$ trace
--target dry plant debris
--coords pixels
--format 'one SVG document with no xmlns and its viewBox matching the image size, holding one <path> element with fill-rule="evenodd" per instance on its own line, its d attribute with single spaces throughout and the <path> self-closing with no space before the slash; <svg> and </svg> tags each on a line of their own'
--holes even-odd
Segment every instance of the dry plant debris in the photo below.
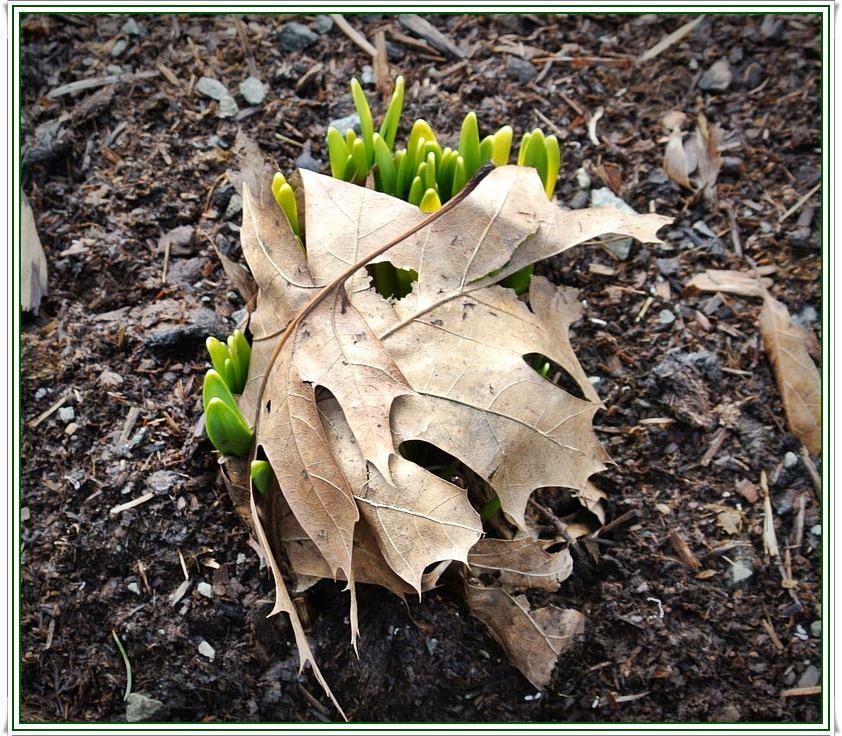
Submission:
<svg viewBox="0 0 842 736">
<path fill-rule="evenodd" d="M 548 201 L 535 170 L 510 166 L 495 169 L 460 203 L 380 256 L 370 257 L 378 248 L 426 221 L 420 209 L 388 195 L 303 170 L 299 195 L 305 204 L 306 254 L 268 190 L 262 166 L 255 170 L 242 175 L 243 211 L 242 246 L 259 292 L 249 325 L 253 336 L 251 366 L 239 408 L 255 428 L 255 453 L 264 453 L 278 478 L 266 497 L 250 494 L 251 520 L 274 575 L 277 595 L 274 611 L 291 615 L 302 664 L 310 660 L 326 691 L 288 593 L 278 561 L 288 557 L 293 571 L 308 578 L 340 578 L 348 581 L 352 642 L 358 639 L 355 582 L 375 582 L 401 595 L 436 584 L 424 571 L 436 563 L 465 562 L 467 602 L 535 686 L 546 686 L 559 652 L 583 626 L 582 614 L 554 607 L 533 609 L 525 597 L 511 594 L 531 588 L 557 588 L 573 567 L 568 550 L 547 555 L 525 520 L 530 494 L 544 486 L 574 488 L 587 509 L 599 501 L 588 479 L 609 461 L 591 426 L 600 405 L 569 344 L 566 330 L 581 312 L 571 293 L 538 276 L 533 279 L 527 303 L 496 283 L 525 267 L 604 233 L 617 233 L 657 243 L 656 231 L 670 220 L 657 215 L 625 214 L 611 207 L 566 211 Z M 516 539 L 482 541 L 483 523 L 466 490 L 408 458 L 400 444 L 421 439 L 470 467 L 493 490 Z M 384 261 L 418 274 L 410 294 L 399 300 L 382 298 L 373 288 L 365 264 Z M 585 398 L 578 398 L 540 375 L 524 359 L 534 353 L 549 358 L 573 376 Z M 229 460 L 229 478 L 243 509 L 245 461 Z M 497 581 L 480 582 L 476 575 L 500 570 Z M 255 148 L 246 146 L 246 157 L 255 165 Z M 541 632 L 543 644 L 535 646 L 534 630 Z M 511 615 L 495 615 L 502 605 Z"/>
</svg>

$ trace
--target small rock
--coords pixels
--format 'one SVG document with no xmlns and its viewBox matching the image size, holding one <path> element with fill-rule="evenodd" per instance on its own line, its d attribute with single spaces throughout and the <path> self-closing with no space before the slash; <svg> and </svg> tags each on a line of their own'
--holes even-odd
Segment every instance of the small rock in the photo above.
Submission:
<svg viewBox="0 0 842 736">
<path fill-rule="evenodd" d="M 810 634 L 815 638 L 821 638 L 821 631 L 822 627 L 821 624 L 821 620 L 816 620 L 810 624 Z"/>
<path fill-rule="evenodd" d="M 375 80 L 372 65 L 364 65 L 361 72 L 360 81 L 361 85 L 365 87 L 369 87 L 375 85 Z"/>
<path fill-rule="evenodd" d="M 263 83 L 257 77 L 250 76 L 241 83 L 239 88 L 241 96 L 251 105 L 261 105 L 266 96 L 266 89 Z"/>
<path fill-rule="evenodd" d="M 236 561 L 236 565 L 241 565 L 245 563 L 247 559 L 245 554 L 241 552 L 237 555 Z"/>
<path fill-rule="evenodd" d="M 613 206 L 623 212 L 631 214 L 635 214 L 635 210 L 629 206 L 626 202 L 613 193 L 608 187 L 597 188 L 590 191 L 590 202 L 592 207 L 604 206 L 608 205 Z M 604 238 L 608 241 L 603 243 L 603 247 L 611 253 L 619 260 L 624 261 L 628 259 L 632 245 L 632 238 L 623 238 L 617 239 L 617 235 L 609 235 Z"/>
<path fill-rule="evenodd" d="M 799 312 L 792 317 L 793 321 L 800 326 L 809 328 L 815 326 L 819 320 L 819 316 L 817 310 L 811 305 L 805 305 Z"/>
<path fill-rule="evenodd" d="M 301 154 L 295 159 L 295 164 L 299 169 L 303 169 L 317 172 L 321 172 L 322 162 L 312 156 L 311 151 L 310 143 L 308 140 L 305 144 Z"/>
<path fill-rule="evenodd" d="M 675 315 L 672 311 L 667 309 L 662 309 L 659 314 L 659 319 L 660 323 L 665 325 L 673 323 L 676 319 Z"/>
<path fill-rule="evenodd" d="M 782 35 L 783 29 L 783 22 L 775 17 L 774 15 L 765 15 L 760 28 L 760 33 L 763 38 L 771 40 L 778 38 Z"/>
<path fill-rule="evenodd" d="M 140 589 L 137 583 L 133 581 L 127 584 L 127 589 L 131 592 L 137 595 L 140 595 Z"/>
<path fill-rule="evenodd" d="M 224 340 L 231 331 L 226 320 L 212 310 L 204 307 L 191 310 L 185 323 L 175 325 L 171 324 L 160 328 L 151 334 L 145 341 L 145 346 L 150 352 L 159 357 L 167 357 L 174 354 L 188 353 L 203 350 L 207 336 L 213 336 Z"/>
<path fill-rule="evenodd" d="M 763 83 L 765 76 L 763 69 L 755 62 L 750 62 L 745 68 L 742 73 L 742 79 L 745 86 L 748 90 L 752 90 L 758 87 Z"/>
<path fill-rule="evenodd" d="M 278 33 L 278 40 L 280 45 L 283 50 L 288 52 L 301 51 L 314 44 L 318 39 L 318 35 L 306 26 L 296 22 L 290 22 L 283 25 Z"/>
<path fill-rule="evenodd" d="M 700 89 L 707 92 L 721 92 L 726 90 L 730 85 L 733 78 L 733 74 L 728 61 L 724 59 L 720 59 L 704 72 L 698 83 Z"/>
<path fill-rule="evenodd" d="M 701 220 L 697 220 L 693 225 L 693 229 L 703 235 L 707 238 L 712 239 L 716 239 L 716 235 L 706 223 Z"/>
<path fill-rule="evenodd" d="M 75 412 L 74 407 L 70 406 L 68 407 L 61 407 L 58 411 L 59 419 L 66 424 L 67 424 L 75 419 Z"/>
<path fill-rule="evenodd" d="M 116 58 L 123 54 L 126 49 L 128 45 L 128 40 L 120 38 L 116 41 L 112 47 L 110 53 L 112 57 Z"/>
<path fill-rule="evenodd" d="M 695 71 L 699 68 L 699 64 L 697 60 L 693 57 L 688 63 L 688 67 L 691 71 Z"/>
<path fill-rule="evenodd" d="M 820 679 L 820 673 L 817 667 L 811 664 L 805 670 L 798 681 L 798 687 L 812 687 L 818 684 Z"/>
<path fill-rule="evenodd" d="M 215 650 L 210 644 L 203 640 L 198 647 L 198 652 L 202 655 L 206 657 L 211 661 L 213 661 L 215 657 Z"/>
<path fill-rule="evenodd" d="M 809 532 L 818 538 L 821 534 L 821 525 L 817 524 L 810 528 Z"/>
<path fill-rule="evenodd" d="M 170 245 L 170 255 L 182 257 L 191 255 L 194 249 L 195 227 L 188 225 L 183 225 L 170 230 L 161 237 L 158 242 L 159 251 L 164 252 L 166 249 L 166 242 L 169 241 Z"/>
<path fill-rule="evenodd" d="M 224 119 L 233 117 L 238 113 L 239 109 L 234 98 L 226 94 L 219 101 L 217 116 Z"/>
<path fill-rule="evenodd" d="M 165 721 L 168 717 L 168 707 L 163 703 L 142 693 L 130 693 L 126 701 L 126 720 L 130 723 L 153 722 Z"/>
<path fill-rule="evenodd" d="M 193 284 L 202 279 L 203 271 L 207 260 L 202 256 L 186 259 L 177 259 L 171 262 L 170 266 L 167 273 L 167 283 L 173 284 L 186 285 Z"/>
<path fill-rule="evenodd" d="M 330 16 L 322 14 L 315 17 L 314 22 L 315 29 L 317 33 L 322 34 L 329 32 L 333 27 L 334 23 L 332 18 Z"/>
<path fill-rule="evenodd" d="M 508 61 L 506 67 L 506 74 L 509 78 L 522 83 L 528 82 L 537 76 L 537 72 L 534 66 L 529 62 L 518 57 L 513 56 Z"/>
<path fill-rule="evenodd" d="M 429 654 L 432 656 L 435 652 L 438 646 L 439 642 L 436 638 L 428 638 L 425 643 Z"/>
<path fill-rule="evenodd" d="M 121 28 L 121 31 L 126 34 L 136 36 L 140 35 L 140 29 L 137 23 L 133 18 L 129 18 L 123 25 Z"/>
<path fill-rule="evenodd" d="M 399 62 L 405 57 L 405 49 L 399 44 L 387 41 L 386 46 L 387 57 L 390 62 Z"/>
<path fill-rule="evenodd" d="M 109 64 L 105 70 L 108 74 L 117 75 L 121 74 L 125 71 L 122 67 L 116 64 Z"/>
<path fill-rule="evenodd" d="M 230 198 L 226 208 L 224 218 L 228 220 L 232 219 L 242 211 L 243 204 L 241 195 L 237 193 L 233 193 Z"/>
<path fill-rule="evenodd" d="M 36 401 L 41 399 L 45 397 L 46 396 L 48 392 L 46 388 L 40 387 L 36 392 L 34 396 L 34 397 Z"/>
<path fill-rule="evenodd" d="M 202 581 L 197 584 L 197 592 L 204 597 L 211 599 L 213 598 L 213 588 L 208 582 Z"/>
<path fill-rule="evenodd" d="M 361 133 L 361 127 L 359 115 L 356 113 L 330 121 L 329 126 L 337 129 L 340 134 L 344 136 L 347 130 L 352 129 L 357 133 Z"/>
<path fill-rule="evenodd" d="M 726 704 L 717 711 L 713 716 L 711 720 L 715 722 L 724 723 L 728 723 L 739 722 L 741 718 L 741 711 L 734 705 L 730 704 Z"/>
<path fill-rule="evenodd" d="M 728 571 L 727 578 L 728 587 L 734 589 L 739 587 L 753 576 L 756 557 L 753 547 L 747 544 L 736 548 L 733 554 L 733 563 Z"/>
<path fill-rule="evenodd" d="M 197 81 L 195 89 L 201 94 L 212 99 L 219 101 L 228 94 L 226 87 L 222 83 L 215 79 L 204 76 Z"/>
<path fill-rule="evenodd" d="M 576 181 L 579 188 L 583 190 L 589 190 L 591 186 L 592 180 L 588 172 L 584 168 L 580 167 L 575 174 Z"/>
<path fill-rule="evenodd" d="M 231 198 L 235 191 L 233 186 L 229 184 L 225 184 L 217 189 L 214 193 L 213 198 L 213 204 L 216 209 L 222 211 L 226 209 Z"/>
<path fill-rule="evenodd" d="M 78 429 L 78 424 L 75 422 L 71 422 L 66 426 L 65 431 L 65 435 L 72 436 Z"/>
<path fill-rule="evenodd" d="M 783 460 L 785 468 L 791 468 L 795 466 L 798 462 L 798 457 L 793 452 L 789 451 L 784 454 L 784 460 Z"/>
<path fill-rule="evenodd" d="M 152 473 L 146 480 L 147 486 L 153 491 L 158 494 L 163 494 L 169 492 L 178 481 L 180 477 L 177 472 L 163 470 L 159 470 Z"/>
<path fill-rule="evenodd" d="M 589 198 L 588 192 L 580 189 L 571 199 L 567 205 L 572 209 L 581 209 L 587 206 Z"/>
</svg>

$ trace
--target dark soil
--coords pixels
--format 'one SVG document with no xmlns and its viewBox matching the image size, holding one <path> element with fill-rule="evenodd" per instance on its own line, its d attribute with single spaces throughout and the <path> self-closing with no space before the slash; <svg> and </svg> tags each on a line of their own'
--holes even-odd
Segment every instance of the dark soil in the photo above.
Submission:
<svg viewBox="0 0 842 736">
<path fill-rule="evenodd" d="M 683 284 L 702 269 L 768 267 L 775 296 L 814 331 L 821 311 L 818 193 L 781 223 L 781 216 L 820 181 L 820 25 L 817 16 L 708 15 L 690 34 L 652 61 L 632 61 L 690 18 L 682 16 L 430 16 L 432 23 L 471 54 L 463 63 L 416 40 L 390 15 L 348 17 L 370 41 L 382 29 L 390 45 L 391 73 L 407 77 L 405 121 L 424 116 L 444 138 L 455 138 L 464 113 L 475 108 L 483 132 L 510 122 L 518 133 L 539 126 L 563 139 L 564 161 L 556 197 L 562 205 L 580 204 L 575 171 L 584 166 L 596 187 L 611 184 L 632 207 L 675 217 L 660 246 L 634 244 L 626 261 L 597 246 L 580 247 L 540 267 L 557 282 L 579 287 L 587 308 L 572 341 L 605 403 L 597 430 L 617 465 L 597 480 L 609 492 L 608 521 L 620 518 L 596 553 L 549 601 L 587 614 L 587 638 L 560 659 L 552 685 L 540 698 L 450 587 L 404 602 L 376 588 L 360 590 L 362 637 L 359 660 L 348 643 L 347 597 L 334 582 L 321 582 L 301 599 L 316 656 L 339 701 L 354 721 L 660 722 L 665 721 L 815 722 L 823 716 L 821 695 L 781 696 L 785 689 L 813 685 L 821 668 L 820 498 L 797 440 L 788 433 L 780 397 L 758 335 L 759 299 L 686 293 Z M 334 25 L 303 51 L 282 52 L 277 32 L 290 18 L 259 14 L 242 19 L 258 75 L 270 88 L 264 104 L 225 121 L 193 85 L 203 74 L 221 80 L 234 95 L 249 69 L 233 16 L 136 16 L 139 36 L 122 30 L 127 16 L 26 16 L 22 31 L 24 182 L 49 263 L 49 294 L 38 315 L 26 318 L 22 337 L 21 650 L 20 712 L 24 721 L 118 721 L 125 718 L 125 670 L 111 633 L 118 632 L 133 666 L 135 690 L 163 701 L 171 721 L 316 721 L 336 718 L 309 671 L 300 676 L 287 623 L 264 618 L 273 588 L 244 526 L 216 478 L 215 455 L 200 428 L 204 334 L 229 332 L 243 303 L 228 282 L 210 246 L 238 258 L 238 213 L 226 214 L 232 190 L 224 178 L 236 133 L 244 130 L 288 173 L 305 146 L 323 163 L 327 123 L 353 111 L 347 84 L 371 59 Z M 672 109 L 722 125 L 725 149 L 715 204 L 696 198 L 667 179 L 661 167 L 667 135 L 660 121 Z M 795 589 L 783 588 L 780 569 L 764 553 L 760 472 L 768 474 L 775 527 Z M 48 96 L 59 85 L 121 71 L 158 73 L 70 95 Z M 719 93 L 699 89 L 701 73 L 724 57 L 734 79 Z M 160 237 L 180 225 L 196 230 L 170 250 L 166 283 Z M 76 430 L 54 412 L 32 428 L 30 423 L 66 392 Z M 673 544 L 680 537 L 702 564 L 689 567 Z M 39 125 L 61 121 L 59 137 L 39 142 Z M 150 500 L 115 516 L 109 510 L 150 492 Z M 599 107 L 598 147 L 588 137 L 587 122 Z M 805 507 L 802 541 L 792 542 L 801 498 Z M 197 650 L 203 640 L 217 652 L 213 662 Z M 749 568 L 751 577 L 735 583 L 736 564 Z M 182 598 L 173 600 L 187 573 L 191 581 Z M 315 30 L 324 18 L 295 18 Z M 212 599 L 199 592 L 200 582 L 212 585 Z"/>
</svg>

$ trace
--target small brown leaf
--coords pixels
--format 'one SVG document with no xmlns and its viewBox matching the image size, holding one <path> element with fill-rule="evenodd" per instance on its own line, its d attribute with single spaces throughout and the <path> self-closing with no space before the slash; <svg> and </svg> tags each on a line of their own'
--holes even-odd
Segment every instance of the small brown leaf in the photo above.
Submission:
<svg viewBox="0 0 842 736">
<path fill-rule="evenodd" d="M 688 177 L 691 171 L 689 159 L 683 141 L 684 132 L 676 128 L 671 134 L 666 146 L 663 164 L 663 168 L 665 172 L 670 179 L 686 189 L 693 189 Z"/>
<path fill-rule="evenodd" d="M 808 337 L 803 328 L 793 323 L 786 306 L 767 294 L 759 319 L 759 326 L 764 346 L 773 368 L 790 430 L 815 456 L 821 454 L 821 377 L 817 367 L 810 357 L 807 349 Z"/>
<path fill-rule="evenodd" d="M 21 192 L 21 308 L 25 311 L 29 311 L 37 314 L 42 300 L 48 291 L 47 272 L 47 263 L 37 230 L 32 209 L 25 195 Z"/>
<path fill-rule="evenodd" d="M 549 685 L 553 670 L 560 654 L 567 650 L 584 631 L 585 621 L 584 615 L 572 609 L 564 609 L 551 605 L 533 610 L 525 595 L 512 596 L 501 588 L 492 588 L 466 583 L 466 597 L 471 611 L 487 628 L 508 654 L 512 662 L 536 688 L 543 689 Z"/>
<path fill-rule="evenodd" d="M 694 275 L 684 288 L 693 292 L 718 292 L 734 294 L 739 296 L 763 298 L 767 288 L 771 287 L 772 283 L 771 279 L 767 278 L 758 279 L 753 273 L 730 270 L 717 270 L 713 269 Z"/>
<path fill-rule="evenodd" d="M 572 572 L 573 561 L 568 548 L 555 553 L 547 553 L 539 541 L 531 537 L 522 537 L 514 540 L 506 540 L 487 538 L 481 540 L 474 545 L 468 556 L 468 564 L 472 571 L 479 572 L 490 570 L 498 571 L 502 587 L 510 591 L 525 590 L 530 588 L 555 591 Z"/>
</svg>

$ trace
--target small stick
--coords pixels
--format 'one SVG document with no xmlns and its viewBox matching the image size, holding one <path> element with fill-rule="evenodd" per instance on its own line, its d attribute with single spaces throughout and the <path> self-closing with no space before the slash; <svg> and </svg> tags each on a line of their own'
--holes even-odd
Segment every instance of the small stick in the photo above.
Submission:
<svg viewBox="0 0 842 736">
<path fill-rule="evenodd" d="M 377 58 L 377 50 L 363 35 L 349 24 L 342 14 L 330 14 L 330 16 L 341 30 L 359 47 L 373 58 Z"/>
<path fill-rule="evenodd" d="M 800 198 L 792 207 L 779 217 L 779 223 L 781 223 L 805 204 L 813 194 L 814 194 L 819 190 L 821 183 L 815 185 L 812 189 Z"/>
<path fill-rule="evenodd" d="M 580 106 L 573 100 L 565 94 L 562 93 L 560 96 L 565 103 L 569 106 L 582 118 L 586 117 L 586 114 L 582 107 Z"/>
<path fill-rule="evenodd" d="M 728 430 L 724 427 L 720 427 L 716 432 L 710 445 L 699 463 L 703 467 L 708 467 L 715 456 L 721 448 L 725 441 L 728 435 Z"/>
<path fill-rule="evenodd" d="M 693 571 L 697 571 L 701 569 L 702 565 L 700 561 L 692 551 L 687 543 L 677 530 L 674 529 L 670 531 L 668 538 L 672 547 L 683 563 Z"/>
<path fill-rule="evenodd" d="M 635 509 L 630 509 L 603 526 L 587 538 L 596 538 L 596 537 L 606 533 L 625 523 L 638 515 L 638 511 Z"/>
<path fill-rule="evenodd" d="M 813 463 L 809 452 L 806 447 L 802 443 L 800 454 L 803 462 L 810 476 L 816 490 L 819 502 L 821 502 L 822 489 L 821 486 L 821 479 Z"/>
<path fill-rule="evenodd" d="M 742 258 L 743 254 L 740 236 L 735 213 L 733 207 L 729 206 L 725 208 L 728 215 L 731 237 L 735 252 L 738 257 Z"/>
<path fill-rule="evenodd" d="M 109 513 L 113 516 L 115 516 L 125 511 L 133 508 L 144 503 L 153 498 L 155 494 L 152 492 L 147 492 L 147 493 L 124 504 L 119 505 L 112 508 Z"/>
<path fill-rule="evenodd" d="M 777 651 L 783 651 L 784 646 L 767 616 L 767 618 L 763 619 L 761 623 Z"/>
<path fill-rule="evenodd" d="M 638 63 L 642 63 L 655 58 L 665 50 L 679 41 L 692 31 L 703 19 L 705 15 L 701 15 L 694 19 L 684 24 L 661 40 L 657 44 L 646 51 L 638 58 Z"/>
<path fill-rule="evenodd" d="M 784 690 L 780 693 L 782 697 L 788 697 L 807 696 L 821 694 L 821 688 L 820 684 L 815 686 L 801 687 L 797 687 Z"/>
<path fill-rule="evenodd" d="M 249 70 L 250 76 L 257 78 L 258 76 L 258 72 L 251 49 L 245 30 L 245 29 L 239 16 L 235 16 L 234 20 L 240 42 Z"/>
<path fill-rule="evenodd" d="M 800 551 L 803 539 L 804 522 L 805 518 L 806 494 L 803 493 L 798 496 L 796 503 L 796 514 L 790 547 L 796 550 L 796 552 Z"/>
<path fill-rule="evenodd" d="M 62 406 L 71 396 L 71 389 L 67 388 L 63 393 L 51 406 L 26 425 L 31 429 L 35 429 L 38 426 Z"/>
<path fill-rule="evenodd" d="M 168 268 L 171 250 L 171 241 L 168 237 L 165 241 L 165 246 L 163 263 L 161 281 L 162 284 L 166 284 Z"/>
</svg>

